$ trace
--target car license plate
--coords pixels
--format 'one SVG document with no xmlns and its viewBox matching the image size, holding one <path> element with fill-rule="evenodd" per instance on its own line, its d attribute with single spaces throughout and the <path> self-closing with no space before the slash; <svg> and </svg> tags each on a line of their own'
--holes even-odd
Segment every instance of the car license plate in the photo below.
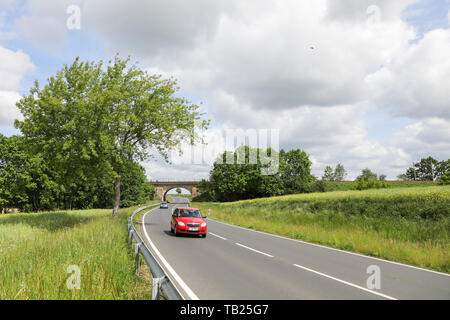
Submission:
<svg viewBox="0 0 450 320">
<path fill-rule="evenodd" d="M 198 228 L 191 227 L 187 229 L 189 230 L 187 231 L 198 231 Z"/>
</svg>

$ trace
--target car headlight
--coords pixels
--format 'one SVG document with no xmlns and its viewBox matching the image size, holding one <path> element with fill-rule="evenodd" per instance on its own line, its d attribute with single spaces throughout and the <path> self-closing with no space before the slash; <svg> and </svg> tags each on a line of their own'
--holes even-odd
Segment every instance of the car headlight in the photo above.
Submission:
<svg viewBox="0 0 450 320">
<path fill-rule="evenodd" d="M 179 226 L 183 226 L 184 228 L 185 224 L 183 222 L 179 221 L 177 222 Z"/>
<path fill-rule="evenodd" d="M 201 224 L 201 227 L 206 227 L 207 224 L 205 222 Z"/>
</svg>

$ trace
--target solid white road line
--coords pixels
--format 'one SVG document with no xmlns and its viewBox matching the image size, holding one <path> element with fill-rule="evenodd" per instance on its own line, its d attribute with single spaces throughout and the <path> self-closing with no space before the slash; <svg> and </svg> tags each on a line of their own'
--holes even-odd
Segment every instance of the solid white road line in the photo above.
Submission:
<svg viewBox="0 0 450 320">
<path fill-rule="evenodd" d="M 373 294 L 376 295 L 392 300 L 398 300 L 395 298 L 378 292 L 359 286 L 351 283 L 334 277 L 325 274 L 299 265 L 294 263 L 294 267 L 295 266 L 302 269 L 319 275 L 328 278 L 342 283 L 359 289 Z"/>
<path fill-rule="evenodd" d="M 223 237 L 218 235 L 211 232 L 207 232 L 210 234 L 221 239 L 226 241 L 227 239 Z"/>
<path fill-rule="evenodd" d="M 163 264 L 165 268 L 168 273 L 168 276 L 174 279 L 177 284 L 184 290 L 191 300 L 199 300 L 199 298 L 195 294 L 186 284 L 170 265 L 162 255 L 153 243 L 150 238 L 145 227 L 145 218 L 148 213 L 152 211 L 152 210 L 144 214 L 143 219 L 142 217 L 142 222 L 144 233 L 150 245 L 155 253 Z"/>
<path fill-rule="evenodd" d="M 208 219 L 218 223 L 227 225 L 233 227 L 266 235 L 282 239 L 297 242 L 308 245 L 322 248 L 330 250 L 344 253 L 370 259 L 384 262 L 397 265 L 406 267 L 418 270 L 432 273 L 449 277 L 450 274 L 445 273 L 423 268 L 401 263 L 380 258 L 378 258 L 361 254 L 340 249 L 329 247 L 322 245 L 304 241 L 296 239 L 289 238 L 282 236 L 269 233 L 261 231 L 250 229 L 235 225 L 223 222 L 210 218 Z"/>
<path fill-rule="evenodd" d="M 237 245 L 247 249 L 258 253 L 269 257 L 273 258 L 273 256 L 268 254 L 252 248 L 246 246 L 239 243 L 234 243 Z"/>
</svg>

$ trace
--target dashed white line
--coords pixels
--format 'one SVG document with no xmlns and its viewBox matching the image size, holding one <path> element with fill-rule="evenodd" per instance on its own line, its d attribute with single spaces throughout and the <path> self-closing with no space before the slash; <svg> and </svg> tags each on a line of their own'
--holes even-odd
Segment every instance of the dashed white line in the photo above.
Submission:
<svg viewBox="0 0 450 320">
<path fill-rule="evenodd" d="M 227 239 L 223 237 L 218 235 L 211 232 L 207 232 L 210 234 L 221 239 L 226 241 Z"/>
<path fill-rule="evenodd" d="M 311 269 L 305 267 L 297 264 L 294 264 L 294 266 L 299 268 L 316 274 L 342 283 L 359 289 L 388 299 L 393 300 L 398 300 L 395 298 L 378 292 L 359 286 L 354 284 L 337 278 L 328 275 Z"/>
<path fill-rule="evenodd" d="M 275 257 L 271 255 L 260 251 L 246 246 L 239 243 L 234 243 L 237 245 L 247 249 L 261 254 L 272 258 Z"/>
<path fill-rule="evenodd" d="M 378 258 L 362 254 L 357 253 L 335 248 L 329 247 L 322 245 L 318 244 L 290 238 L 266 232 L 250 229 L 216 220 L 212 218 L 208 218 L 212 221 L 232 227 L 261 234 L 266 235 L 273 237 L 300 243 L 310 246 L 319 247 L 325 249 L 339 252 L 378 261 L 410 268 L 422 271 L 424 271 L 448 277 L 450 277 L 450 274 L 423 268 L 401 263 L 380 258 Z"/>
</svg>

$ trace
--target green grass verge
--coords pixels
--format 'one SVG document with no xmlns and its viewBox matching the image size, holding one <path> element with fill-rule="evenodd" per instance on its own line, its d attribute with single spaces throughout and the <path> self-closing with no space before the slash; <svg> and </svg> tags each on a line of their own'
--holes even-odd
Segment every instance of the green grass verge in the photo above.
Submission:
<svg viewBox="0 0 450 320">
<path fill-rule="evenodd" d="M 192 203 L 206 213 L 211 208 L 210 217 L 215 219 L 244 227 L 355 252 L 446 272 L 450 272 L 450 186 L 439 187 L 405 188 L 358 191 L 342 191 L 285 196 L 226 203 Z"/>
<path fill-rule="evenodd" d="M 0 215 L 0 299 L 135 299 L 151 299 L 151 284 L 148 278 L 149 271 L 144 267 L 139 276 L 135 275 L 133 251 L 127 244 L 127 218 L 137 207 L 120 210 L 116 218 L 111 217 L 111 210 L 92 210 L 37 213 L 28 213 Z M 73 274 L 68 272 L 68 266 L 78 266 L 80 270 L 80 289 L 68 290 L 66 282 Z"/>
</svg>

